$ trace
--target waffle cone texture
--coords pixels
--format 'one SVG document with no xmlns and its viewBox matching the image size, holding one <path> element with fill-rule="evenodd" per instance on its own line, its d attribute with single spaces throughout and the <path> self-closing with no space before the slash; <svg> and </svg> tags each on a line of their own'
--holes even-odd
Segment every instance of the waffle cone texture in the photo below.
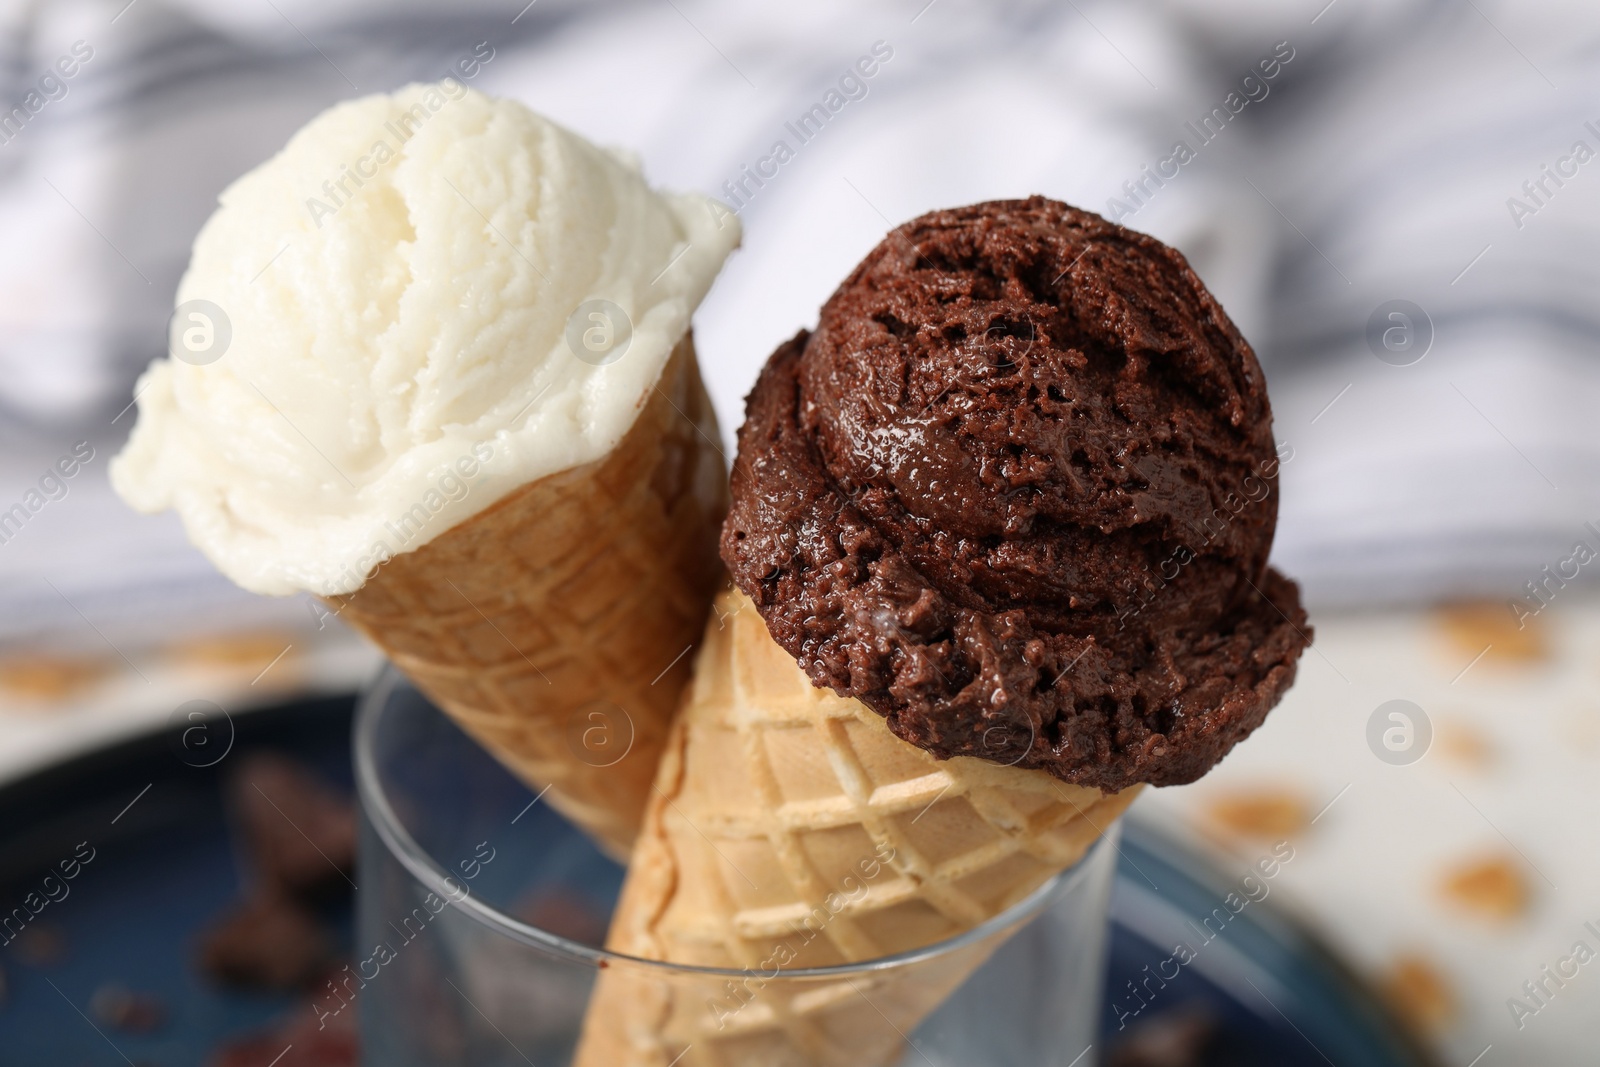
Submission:
<svg viewBox="0 0 1600 1067">
<path fill-rule="evenodd" d="M 748 598 L 734 589 L 721 596 L 698 654 L 695 675 L 665 751 L 607 944 L 613 951 L 647 960 L 742 970 L 774 978 L 781 972 L 866 961 L 935 944 L 995 918 L 1081 858 L 1133 799 L 1139 787 L 1112 794 L 1066 784 L 1046 773 L 962 757 L 942 761 L 891 734 L 882 718 L 859 702 L 813 686 L 791 656 L 774 642 Z M 684 976 L 621 962 L 601 972 L 575 1063 L 582 1067 L 753 1067 L 757 1065 L 861 1065 L 885 1062 L 900 1051 L 907 1034 L 997 949 L 1009 930 L 915 964 L 841 979 L 734 980 Z"/>
<path fill-rule="evenodd" d="M 674 712 L 690 675 L 688 649 L 698 640 L 721 577 L 716 538 L 726 507 L 726 479 L 714 415 L 698 371 L 691 335 L 678 345 L 626 436 L 599 461 L 533 481 L 419 548 L 393 558 L 353 594 L 327 598 L 339 616 L 380 646 L 399 669 L 500 761 L 618 858 L 625 858 L 636 836 Z"/>
</svg>

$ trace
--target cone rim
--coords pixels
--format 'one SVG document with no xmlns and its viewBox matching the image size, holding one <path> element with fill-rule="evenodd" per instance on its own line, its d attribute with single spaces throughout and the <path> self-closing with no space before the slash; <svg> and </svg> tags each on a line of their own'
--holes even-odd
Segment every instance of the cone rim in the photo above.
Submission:
<svg viewBox="0 0 1600 1067">
<path fill-rule="evenodd" d="M 689 974 L 712 978 L 741 978 L 766 972 L 753 968 L 710 967 L 644 958 L 576 942 L 517 919 L 471 895 L 456 900 L 451 876 L 418 844 L 399 819 L 382 788 L 372 753 L 376 727 L 391 695 L 401 686 L 416 686 L 387 658 L 379 673 L 359 699 L 353 729 L 354 776 L 358 799 L 366 820 L 391 855 L 428 890 L 499 935 L 567 959 L 604 968 L 618 963 L 680 975 Z M 1002 912 L 952 937 L 918 948 L 863 961 L 819 967 L 782 969 L 776 977 L 787 979 L 839 979 L 901 968 L 950 954 L 984 940 L 999 931 L 1036 917 L 1057 897 L 1074 886 L 1094 860 L 1100 859 L 1107 849 L 1116 850 L 1121 828 L 1120 816 L 1098 836 L 1081 857 Z M 421 690 L 415 691 L 443 716 Z"/>
</svg>

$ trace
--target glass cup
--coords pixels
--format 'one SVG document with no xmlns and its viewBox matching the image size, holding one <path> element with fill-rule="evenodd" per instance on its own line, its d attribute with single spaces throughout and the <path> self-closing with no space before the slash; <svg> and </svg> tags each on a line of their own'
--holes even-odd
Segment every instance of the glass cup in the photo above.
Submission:
<svg viewBox="0 0 1600 1067">
<path fill-rule="evenodd" d="M 320 1017 L 358 1010 L 365 1063 L 387 1067 L 572 1065 L 596 983 L 610 1006 L 623 1005 L 620 1025 L 600 1036 L 639 1048 L 626 1065 L 610 1055 L 585 1061 L 615 1067 L 709 1064 L 880 1067 L 1088 1067 L 1100 1013 L 1107 933 L 1107 909 L 1116 856 L 1114 826 L 1080 861 L 1001 915 L 947 942 L 869 962 L 801 971 L 773 965 L 747 971 L 676 966 L 609 953 L 601 947 L 624 872 L 462 732 L 391 667 L 363 700 L 355 727 L 355 764 L 361 815 L 356 961 L 330 981 L 315 999 Z"/>
</svg>

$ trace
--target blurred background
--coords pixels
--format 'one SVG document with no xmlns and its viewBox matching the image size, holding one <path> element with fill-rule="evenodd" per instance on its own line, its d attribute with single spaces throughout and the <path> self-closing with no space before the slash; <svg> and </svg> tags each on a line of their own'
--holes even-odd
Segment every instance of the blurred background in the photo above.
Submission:
<svg viewBox="0 0 1600 1067">
<path fill-rule="evenodd" d="M 175 516 L 137 517 L 110 493 L 105 468 L 130 431 L 135 377 L 165 349 L 166 318 L 194 236 L 226 184 L 277 151 L 293 131 L 333 102 L 454 73 L 482 91 L 519 99 L 593 140 L 638 152 L 653 183 L 720 196 L 742 216 L 746 239 L 696 318 L 697 345 L 729 449 L 758 368 L 891 226 L 936 207 L 1043 192 L 1153 234 L 1183 250 L 1262 356 L 1286 459 L 1275 563 L 1304 584 L 1318 636 L 1295 691 L 1261 731 L 1200 784 L 1149 795 L 1139 808 L 1239 865 L 1286 836 L 1297 848 L 1274 891 L 1326 936 L 1450 1064 L 1592 1063 L 1600 1016 L 1600 970 L 1527 988 L 1583 941 L 1599 949 L 1600 871 L 1593 825 L 1600 754 L 1600 450 L 1600 7 L 1587 0 L 1173 0 L 744 4 L 695 0 L 459 0 L 450 4 L 361 0 L 10 0 L 0 4 L 0 509 L 0 616 L 0 778 L 168 720 L 184 702 L 205 698 L 229 709 L 356 688 L 375 669 L 377 656 L 298 599 L 243 594 L 189 547 Z M 802 144 L 787 125 L 843 86 L 844 103 Z M 774 173 L 755 173 L 780 140 L 794 152 Z M 841 83 L 865 55 L 880 57 L 874 75 Z"/>
</svg>

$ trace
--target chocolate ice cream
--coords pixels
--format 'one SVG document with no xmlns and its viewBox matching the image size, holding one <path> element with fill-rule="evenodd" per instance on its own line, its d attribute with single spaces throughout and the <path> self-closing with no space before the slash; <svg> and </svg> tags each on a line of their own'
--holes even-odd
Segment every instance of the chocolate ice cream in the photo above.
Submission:
<svg viewBox="0 0 1600 1067">
<path fill-rule="evenodd" d="M 774 636 L 813 679 L 880 712 L 897 735 L 942 757 L 969 756 L 1045 770 L 1067 781 L 1115 791 L 1137 782 L 1176 784 L 1197 779 L 1258 725 L 1293 680 L 1297 658 L 1310 640 L 1296 585 L 1266 565 L 1276 521 L 1278 460 L 1262 373 L 1252 350 L 1179 253 L 1157 241 L 1061 203 L 1037 197 L 930 213 L 895 230 L 855 270 L 823 307 L 816 332 L 801 333 L 774 352 L 749 398 L 732 475 L 733 505 L 721 537 L 723 557 Z"/>
</svg>

